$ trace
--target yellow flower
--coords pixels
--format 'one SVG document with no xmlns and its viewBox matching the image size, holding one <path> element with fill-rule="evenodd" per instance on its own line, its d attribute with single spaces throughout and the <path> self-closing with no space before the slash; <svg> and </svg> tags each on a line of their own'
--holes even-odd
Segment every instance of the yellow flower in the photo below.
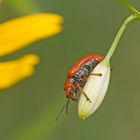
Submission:
<svg viewBox="0 0 140 140">
<path fill-rule="evenodd" d="M 13 19 L 11 20 L 0 24 L 0 56 L 4 56 L 14 52 L 22 48 L 27 47 L 27 45 L 31 43 L 44 38 L 49 37 L 58 33 L 62 30 L 61 24 L 62 20 L 62 17 L 56 14 L 50 13 L 40 13 L 38 14 L 29 15 Z M 25 78 L 32 75 L 34 71 L 34 65 L 38 64 L 39 62 L 39 57 L 35 54 L 28 54 L 24 56 L 15 60 L 8 61 L 4 62 L 0 62 L 0 89 L 7 88 L 15 84 Z"/>
<path fill-rule="evenodd" d="M 19 81 L 27 77 L 32 75 L 34 71 L 34 70 L 33 66 L 37 64 L 39 61 L 39 57 L 37 55 L 31 54 L 27 54 L 29 55 L 26 55 L 18 59 L 4 62 L 0 62 L 0 89 L 7 88 L 13 85 Z"/>
<path fill-rule="evenodd" d="M 22 17 L 8 21 L 4 23 L 0 24 L 0 56 L 3 56 L 13 52 L 27 46 L 25 46 L 37 40 L 51 36 L 61 31 L 61 28 L 60 23 L 62 22 L 62 18 L 59 16 L 55 14 L 49 13 L 50 14 L 42 13 L 40 14 L 35 14 Z"/>
</svg>

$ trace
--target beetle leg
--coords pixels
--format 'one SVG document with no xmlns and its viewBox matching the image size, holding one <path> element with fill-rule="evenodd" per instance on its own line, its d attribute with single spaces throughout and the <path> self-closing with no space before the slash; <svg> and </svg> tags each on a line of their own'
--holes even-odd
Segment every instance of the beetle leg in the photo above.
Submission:
<svg viewBox="0 0 140 140">
<path fill-rule="evenodd" d="M 87 96 L 83 89 L 83 88 L 80 87 L 79 83 L 77 83 L 77 88 L 79 89 L 80 93 L 82 93 L 85 97 L 87 100 L 87 101 L 91 102 L 90 98 Z"/>
<path fill-rule="evenodd" d="M 102 73 L 91 73 L 90 75 L 98 76 L 102 76 Z"/>
</svg>

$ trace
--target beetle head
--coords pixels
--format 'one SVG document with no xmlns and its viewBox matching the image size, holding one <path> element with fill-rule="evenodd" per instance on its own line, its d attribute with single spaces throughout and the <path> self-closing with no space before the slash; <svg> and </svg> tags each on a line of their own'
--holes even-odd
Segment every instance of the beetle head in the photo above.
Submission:
<svg viewBox="0 0 140 140">
<path fill-rule="evenodd" d="M 66 93 L 66 97 L 69 99 L 70 99 L 74 101 L 78 101 L 78 96 L 77 92 L 73 89 L 71 88 L 67 88 L 66 90 L 65 88 Z"/>
</svg>

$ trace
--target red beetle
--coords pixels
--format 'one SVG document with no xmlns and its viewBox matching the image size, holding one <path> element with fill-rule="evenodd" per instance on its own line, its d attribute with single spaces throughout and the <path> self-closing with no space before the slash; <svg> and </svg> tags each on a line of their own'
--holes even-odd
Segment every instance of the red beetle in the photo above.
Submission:
<svg viewBox="0 0 140 140">
<path fill-rule="evenodd" d="M 101 55 L 97 54 L 92 54 L 85 56 L 80 59 L 71 67 L 67 73 L 67 78 L 65 83 L 64 84 L 64 89 L 66 93 L 66 97 L 69 99 L 76 101 L 78 100 L 78 94 L 77 92 L 79 91 L 84 94 L 88 101 L 90 100 L 84 92 L 83 89 L 82 89 L 85 84 L 86 81 L 89 75 L 91 75 L 91 73 L 95 67 L 99 62 L 103 60 L 103 57 Z M 92 75 L 97 75 L 101 76 L 101 74 L 94 74 Z"/>
<path fill-rule="evenodd" d="M 64 89 L 66 93 L 66 96 L 68 99 L 66 103 L 61 110 L 58 115 L 56 119 L 56 121 L 57 121 L 60 115 L 64 108 L 66 108 L 66 112 L 68 112 L 68 105 L 70 101 L 70 100 L 77 101 L 78 101 L 78 92 L 83 93 L 88 102 L 89 101 L 90 101 L 86 94 L 83 90 L 83 88 L 90 74 L 91 75 L 101 76 L 101 73 L 91 73 L 97 64 L 103 60 L 103 56 L 102 56 L 98 54 L 91 54 L 89 55 L 85 55 L 87 56 L 83 57 L 76 62 L 68 71 L 67 74 L 67 78 L 64 84 Z"/>
</svg>

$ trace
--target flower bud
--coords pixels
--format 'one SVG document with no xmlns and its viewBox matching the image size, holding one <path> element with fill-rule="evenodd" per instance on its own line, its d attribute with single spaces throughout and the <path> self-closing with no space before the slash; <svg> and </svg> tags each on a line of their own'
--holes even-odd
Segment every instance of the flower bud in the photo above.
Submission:
<svg viewBox="0 0 140 140">
<path fill-rule="evenodd" d="M 78 112 L 80 119 L 84 119 L 88 117 L 97 110 L 100 105 L 102 102 L 104 98 L 109 84 L 110 74 L 110 63 L 104 59 L 104 60 L 97 65 L 92 72 L 87 81 L 83 89 L 87 96 L 90 98 L 91 102 L 87 101 L 87 100 L 83 94 L 81 94 L 79 99 L 78 106 Z M 96 75 L 96 73 L 101 74 L 100 76 L 98 75 Z"/>
</svg>

